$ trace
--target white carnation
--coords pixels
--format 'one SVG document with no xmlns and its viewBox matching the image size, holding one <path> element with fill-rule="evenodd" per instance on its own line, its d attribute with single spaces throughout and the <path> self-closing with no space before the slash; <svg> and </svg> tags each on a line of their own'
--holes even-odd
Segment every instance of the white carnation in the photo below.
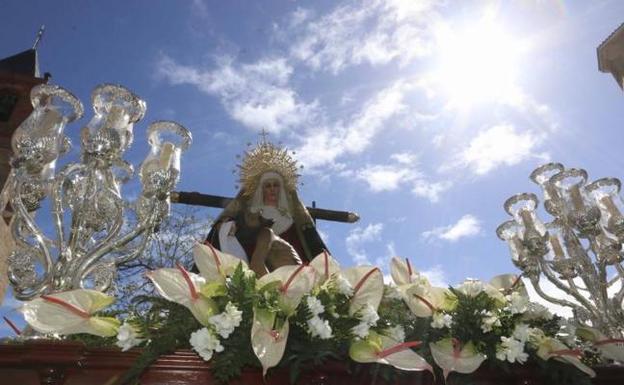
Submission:
<svg viewBox="0 0 624 385">
<path fill-rule="evenodd" d="M 310 319 L 307 322 L 309 328 L 310 334 L 314 337 L 318 337 L 321 339 L 328 339 L 332 338 L 332 329 L 327 320 L 323 320 L 317 316 L 315 316 Z"/>
<path fill-rule="evenodd" d="M 517 292 L 513 292 L 508 296 L 509 304 L 509 309 L 512 314 L 516 314 L 523 313 L 526 311 L 529 304 L 529 298 Z"/>
<path fill-rule="evenodd" d="M 223 338 L 228 338 L 235 328 L 239 326 L 242 319 L 242 312 L 233 304 L 230 301 L 226 306 L 226 308 L 224 312 L 213 316 L 209 318 L 209 322 L 214 326 L 217 333 Z"/>
<path fill-rule="evenodd" d="M 496 356 L 499 360 L 504 361 L 506 360 L 511 363 L 517 362 L 522 364 L 525 363 L 528 358 L 528 354 L 524 350 L 524 343 L 515 339 L 511 337 L 506 337 L 502 336 L 500 341 L 502 341 L 497 350 Z"/>
<path fill-rule="evenodd" d="M 486 289 L 482 281 L 471 279 L 466 279 L 457 289 L 458 291 L 467 296 L 471 297 L 475 297 Z"/>
<path fill-rule="evenodd" d="M 360 311 L 360 323 L 352 328 L 352 333 L 360 338 L 364 338 L 368 336 L 370 327 L 375 325 L 379 319 L 379 316 L 375 309 L 370 305 L 366 304 L 368 305 L 362 307 Z"/>
<path fill-rule="evenodd" d="M 124 352 L 130 349 L 135 346 L 139 345 L 143 341 L 138 333 L 136 328 L 129 323 L 125 322 L 119 327 L 117 337 L 116 346 L 120 347 Z"/>
<path fill-rule="evenodd" d="M 325 309 L 324 308 L 320 300 L 317 298 L 313 296 L 309 296 L 306 300 L 307 305 L 309 309 L 313 316 L 317 316 L 322 313 L 323 313 Z"/>
<path fill-rule="evenodd" d="M 527 341 L 529 337 L 529 335 L 530 327 L 526 324 L 517 324 L 514 329 L 512 336 L 523 343 Z"/>
<path fill-rule="evenodd" d="M 337 275 L 335 279 L 336 289 L 340 294 L 351 297 L 353 294 L 353 288 L 347 279 L 346 279 L 340 275 Z"/>
<path fill-rule="evenodd" d="M 369 333 L 370 327 L 371 326 L 366 323 L 362 322 L 357 325 L 351 329 L 352 333 L 356 336 L 361 338 L 365 338 L 367 337 Z"/>
<path fill-rule="evenodd" d="M 480 314 L 483 316 L 482 321 L 481 328 L 483 332 L 490 332 L 493 328 L 495 326 L 501 326 L 501 323 L 499 317 L 495 314 L 489 311 L 484 311 Z"/>
<path fill-rule="evenodd" d="M 193 349 L 197 352 L 200 357 L 206 361 L 208 361 L 211 359 L 214 352 L 220 352 L 224 349 L 216 335 L 206 328 L 202 328 L 192 333 L 189 341 Z"/>
<path fill-rule="evenodd" d="M 388 299 L 395 299 L 399 300 L 402 299 L 401 293 L 400 293 L 396 287 L 397 286 L 389 285 L 385 285 L 384 297 Z"/>
<path fill-rule="evenodd" d="M 448 314 L 446 314 L 439 312 L 434 312 L 432 316 L 432 318 L 431 327 L 435 328 L 440 329 L 444 327 L 451 327 L 452 323 L 452 316 Z"/>
</svg>

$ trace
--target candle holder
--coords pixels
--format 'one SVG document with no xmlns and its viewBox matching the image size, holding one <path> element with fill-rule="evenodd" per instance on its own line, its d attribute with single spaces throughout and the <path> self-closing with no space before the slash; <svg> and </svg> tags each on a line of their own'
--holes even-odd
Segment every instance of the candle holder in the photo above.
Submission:
<svg viewBox="0 0 624 385">
<path fill-rule="evenodd" d="M 497 230 L 498 237 L 508 243 L 513 263 L 519 268 L 540 296 L 549 302 L 571 308 L 578 324 L 595 328 L 611 338 L 621 339 L 624 335 L 624 269 L 623 265 L 624 219 L 622 212 L 624 205 L 620 196 L 621 182 L 614 178 L 603 178 L 589 184 L 587 172 L 581 169 L 566 169 L 560 163 L 548 163 L 531 172 L 530 179 L 541 187 L 544 195 L 544 209 L 555 218 L 549 223 L 542 222 L 537 214 L 538 202 L 536 194 L 526 193 L 514 195 L 505 202 L 504 209 L 514 218 L 500 225 Z M 543 289 L 544 279 L 566 294 L 568 298 L 557 298 Z"/>
<path fill-rule="evenodd" d="M 81 131 L 81 162 L 69 163 L 56 173 L 56 160 L 70 149 L 71 144 L 63 132 L 67 124 L 81 117 L 84 110 L 79 100 L 61 87 L 45 84 L 34 87 L 30 93 L 34 111 L 17 129 L 12 139 L 13 155 L 9 177 L 0 197 L 0 207 L 4 209 L 9 203 L 13 211 L 10 227 L 16 246 L 9 258 L 9 279 L 18 300 L 29 300 L 39 295 L 79 288 L 87 288 L 104 291 L 109 289 L 113 283 L 118 265 L 138 257 L 147 245 L 155 229 L 169 213 L 169 196 L 179 179 L 181 153 L 189 147 L 192 141 L 190 132 L 175 122 L 157 121 L 148 127 L 148 140 L 152 148 L 141 166 L 142 193 L 134 202 L 124 201 L 120 188 L 135 174 L 132 165 L 121 158 L 133 142 L 133 125 L 144 117 L 146 103 L 123 86 L 107 84 L 97 86 L 92 93 L 94 116 Z M 50 209 L 55 236 L 49 238 L 35 220 L 35 215 L 44 206 Z M 166 133 L 171 137 L 163 143 L 161 138 Z M 49 204 L 41 205 L 45 198 L 49 198 Z"/>
</svg>

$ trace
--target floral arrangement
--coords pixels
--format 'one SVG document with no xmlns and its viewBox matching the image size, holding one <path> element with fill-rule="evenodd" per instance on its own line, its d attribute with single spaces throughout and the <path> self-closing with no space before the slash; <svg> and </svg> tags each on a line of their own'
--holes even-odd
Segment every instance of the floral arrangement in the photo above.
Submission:
<svg viewBox="0 0 624 385">
<path fill-rule="evenodd" d="M 596 352 L 610 359 L 624 362 L 624 348 L 621 340 L 607 340 L 595 329 L 579 328 L 553 315 L 543 306 L 530 302 L 521 280 L 513 275 L 498 276 L 488 283 L 470 279 L 456 287 L 444 288 L 432 286 L 426 278 L 413 269 L 409 261 L 395 258 L 390 262 L 393 285 L 385 285 L 379 267 L 363 266 L 342 269 L 334 258 L 324 251 L 307 265 L 281 267 L 258 279 L 242 260 L 205 245 L 199 244 L 194 247 L 194 261 L 200 273 L 189 272 L 181 266 L 150 271 L 147 275 L 163 298 L 140 298 L 146 307 L 136 311 L 121 322 L 115 318 L 95 314 L 113 302 L 113 298 L 94 290 L 75 290 L 43 296 L 26 303 L 22 308 L 27 322 L 40 333 L 65 335 L 83 333 L 104 337 L 124 350 L 139 346 L 144 348 L 141 357 L 133 369 L 126 373 L 125 380 L 135 379 L 158 355 L 189 346 L 203 359 L 210 362 L 214 375 L 224 382 L 239 375 L 244 366 L 260 366 L 265 376 L 269 369 L 281 365 L 289 365 L 293 382 L 300 367 L 319 364 L 328 359 L 344 360 L 347 356 L 356 364 L 383 364 L 395 373 L 402 371 L 428 371 L 446 377 L 452 372 L 467 374 L 474 372 L 485 362 L 504 368 L 512 364 L 535 363 L 546 372 L 568 373 L 568 383 L 587 381 L 596 374 L 586 363 Z M 588 358 L 582 355 L 587 351 L 593 352 Z"/>
</svg>

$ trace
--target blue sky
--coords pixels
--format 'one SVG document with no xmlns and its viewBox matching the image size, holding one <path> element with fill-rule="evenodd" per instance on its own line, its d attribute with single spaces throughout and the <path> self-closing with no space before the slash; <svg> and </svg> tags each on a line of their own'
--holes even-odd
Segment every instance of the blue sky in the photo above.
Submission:
<svg viewBox="0 0 624 385">
<path fill-rule="evenodd" d="M 183 157 L 179 189 L 232 196 L 236 180 L 231 171 L 247 142 L 256 142 L 261 128 L 296 152 L 304 167 L 300 195 L 307 205 L 358 212 L 362 219 L 357 224 L 318 222 L 331 252 L 342 264 L 371 263 L 385 267 L 393 255 L 408 257 L 437 283 L 454 284 L 468 277 L 487 279 L 496 274 L 515 271 L 505 244 L 496 238 L 495 229 L 506 217 L 501 204 L 513 193 L 538 190 L 527 177 L 535 167 L 550 160 L 586 169 L 593 178 L 622 175 L 621 146 L 624 142 L 622 92 L 611 77 L 597 71 L 596 46 L 624 21 L 624 2 L 524 0 L 510 1 L 293 1 L 192 1 L 75 2 L 61 1 L 2 1 L 0 8 L 0 56 L 8 56 L 29 48 L 41 23 L 47 28 L 39 49 L 40 69 L 53 75 L 52 82 L 72 91 L 86 104 L 93 86 L 103 82 L 123 84 L 145 99 L 148 107 L 145 119 L 135 126 L 135 144 L 125 157 L 137 166 L 147 152 L 144 133 L 149 122 L 163 118 L 177 121 L 192 131 L 195 143 Z M 85 117 L 65 130 L 77 145 L 79 128 L 93 116 L 87 105 Z M 10 300 L 0 309 L 14 319 L 16 303 Z M 75 160 L 79 150 L 76 146 L 66 160 Z"/>
</svg>

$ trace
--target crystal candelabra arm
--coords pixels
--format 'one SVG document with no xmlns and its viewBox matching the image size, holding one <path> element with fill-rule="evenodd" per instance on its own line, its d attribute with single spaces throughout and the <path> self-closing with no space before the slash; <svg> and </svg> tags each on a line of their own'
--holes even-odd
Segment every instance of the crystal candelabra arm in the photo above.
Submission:
<svg viewBox="0 0 624 385">
<path fill-rule="evenodd" d="M 575 284 L 567 286 L 562 282 L 556 278 L 549 266 L 540 258 L 540 263 L 542 272 L 547 279 L 556 287 L 565 293 L 573 297 L 573 298 L 584 306 L 586 306 L 591 313 L 598 315 L 598 309 L 581 294 L 578 291 Z M 549 299 L 540 294 L 544 299 L 551 301 L 551 299 Z M 566 301 L 570 304 L 574 304 L 572 302 Z M 534 280 L 530 281 L 535 285 Z M 570 283 L 571 279 L 567 282 Z M 574 307 L 578 307 L 576 304 Z M 536 281 L 539 283 L 539 280 Z"/>
<path fill-rule="evenodd" d="M 579 306 L 570 301 L 563 299 L 553 297 L 545 293 L 542 288 L 540 282 L 539 277 L 533 276 L 528 278 L 529 279 L 537 294 L 544 299 L 550 302 L 563 306 L 573 308 L 573 309 Z"/>
</svg>

